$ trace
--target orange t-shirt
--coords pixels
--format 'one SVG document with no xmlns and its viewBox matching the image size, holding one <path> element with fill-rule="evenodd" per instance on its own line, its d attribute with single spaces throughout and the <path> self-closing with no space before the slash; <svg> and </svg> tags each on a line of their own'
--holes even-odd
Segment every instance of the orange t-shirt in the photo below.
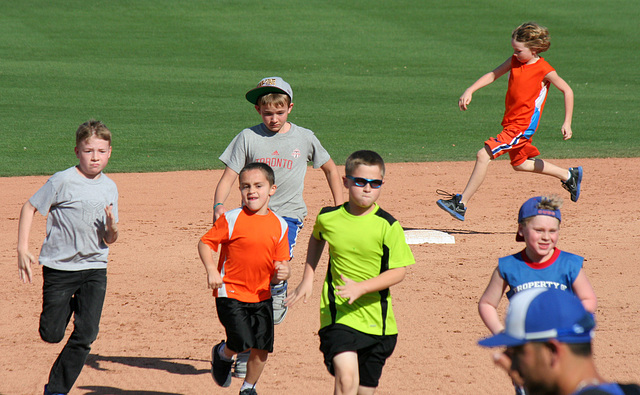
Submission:
<svg viewBox="0 0 640 395">
<path fill-rule="evenodd" d="M 274 261 L 286 261 L 290 260 L 286 221 L 271 211 L 266 215 L 258 215 L 245 208 L 239 208 L 227 212 L 216 221 L 214 225 L 201 239 L 203 243 L 209 246 L 216 252 L 221 244 L 218 267 L 223 280 L 223 287 L 213 291 L 213 295 L 217 297 L 229 297 L 243 302 L 254 303 L 267 300 L 271 297 L 270 288 L 271 279 L 275 271 Z"/>
<path fill-rule="evenodd" d="M 518 61 L 514 56 L 511 61 L 511 67 L 508 85 L 505 101 L 505 110 L 502 125 L 505 129 L 513 129 L 525 133 L 525 137 L 530 138 L 538 127 L 540 117 L 545 103 L 549 88 L 549 82 L 543 82 L 546 75 L 555 70 L 552 66 L 542 58 L 532 64 L 524 64 Z"/>
</svg>

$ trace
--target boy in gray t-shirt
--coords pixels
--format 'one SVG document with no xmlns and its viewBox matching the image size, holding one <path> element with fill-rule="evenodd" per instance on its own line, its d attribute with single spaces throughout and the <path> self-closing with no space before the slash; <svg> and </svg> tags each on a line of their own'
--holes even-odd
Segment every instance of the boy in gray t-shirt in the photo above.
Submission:
<svg viewBox="0 0 640 395">
<path fill-rule="evenodd" d="M 24 205 L 20 214 L 18 237 L 18 266 L 20 278 L 23 282 L 32 282 L 32 266 L 37 260 L 29 250 L 29 234 L 36 210 L 47 217 L 46 235 L 39 257 L 39 262 L 43 267 L 43 301 L 39 330 L 42 340 L 51 343 L 59 343 L 63 338 L 72 313 L 75 315 L 73 333 L 52 367 L 44 394 L 67 394 L 72 387 L 80 373 L 94 341 L 97 337 L 106 289 L 106 275 L 109 246 L 118 239 L 118 192 L 115 183 L 103 173 L 111 154 L 111 133 L 103 123 L 94 120 L 81 124 L 76 133 L 76 143 L 75 152 L 80 164 L 54 174 Z"/>
<path fill-rule="evenodd" d="M 257 87 L 247 92 L 245 98 L 252 103 L 262 119 L 263 123 L 243 130 L 236 136 L 219 158 L 227 166 L 217 185 L 214 198 L 214 222 L 226 211 L 224 204 L 242 168 L 247 164 L 253 162 L 267 163 L 274 171 L 278 189 L 271 198 L 269 208 L 286 220 L 289 227 L 288 236 L 291 256 L 299 232 L 302 227 L 307 210 L 303 197 L 304 180 L 308 162 L 312 162 L 314 168 L 321 168 L 324 173 L 336 206 L 344 202 L 341 177 L 333 160 L 312 131 L 290 123 L 287 119 L 293 108 L 292 90 L 289 84 L 279 77 L 268 77 L 260 81 Z M 287 311 L 284 301 L 286 296 L 287 282 L 272 287 L 274 314 L 274 324 L 282 323 Z M 233 374 L 243 378 L 242 361 Z M 247 356 L 239 355 L 238 361 Z"/>
</svg>

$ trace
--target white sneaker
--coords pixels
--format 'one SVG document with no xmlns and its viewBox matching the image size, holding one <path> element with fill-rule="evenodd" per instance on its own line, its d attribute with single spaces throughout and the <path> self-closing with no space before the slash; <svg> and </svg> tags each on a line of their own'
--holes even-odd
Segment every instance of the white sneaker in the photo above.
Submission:
<svg viewBox="0 0 640 395">
<path fill-rule="evenodd" d="M 285 304 L 285 300 L 287 296 L 287 291 L 288 281 L 283 282 L 275 285 L 271 285 L 271 294 L 273 302 L 274 325 L 280 324 L 284 319 L 287 313 L 288 308 Z"/>
</svg>

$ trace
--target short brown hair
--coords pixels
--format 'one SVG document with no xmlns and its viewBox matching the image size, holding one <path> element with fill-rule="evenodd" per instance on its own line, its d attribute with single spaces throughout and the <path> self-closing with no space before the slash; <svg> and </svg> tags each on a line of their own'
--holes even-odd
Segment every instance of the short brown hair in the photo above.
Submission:
<svg viewBox="0 0 640 395">
<path fill-rule="evenodd" d="M 76 132 L 76 147 L 82 142 L 89 140 L 92 136 L 109 142 L 109 145 L 111 145 L 111 138 L 112 138 L 110 130 L 102 122 L 95 120 L 91 120 L 84 123 L 79 126 Z"/>
<path fill-rule="evenodd" d="M 367 150 L 361 150 L 353 153 L 347 158 L 345 166 L 345 172 L 348 176 L 352 175 L 356 168 L 360 165 L 374 166 L 375 165 L 380 168 L 382 177 L 384 177 L 385 171 L 385 166 L 384 161 L 381 156 L 377 153 L 373 151 Z"/>
<path fill-rule="evenodd" d="M 239 174 L 239 180 L 243 174 L 248 171 L 253 170 L 258 170 L 262 171 L 271 187 L 275 184 L 275 175 L 273 169 L 268 165 L 264 163 L 258 162 L 251 162 L 243 167 Z"/>
<path fill-rule="evenodd" d="M 550 38 L 548 28 L 541 26 L 534 22 L 525 22 L 512 31 L 512 37 L 515 41 L 523 43 L 529 49 L 537 53 L 541 53 L 547 51 L 550 46 Z"/>
</svg>

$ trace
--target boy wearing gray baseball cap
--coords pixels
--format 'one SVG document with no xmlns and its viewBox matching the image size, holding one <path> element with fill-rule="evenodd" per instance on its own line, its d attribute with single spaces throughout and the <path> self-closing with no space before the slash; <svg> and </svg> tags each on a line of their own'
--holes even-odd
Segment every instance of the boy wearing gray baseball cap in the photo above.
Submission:
<svg viewBox="0 0 640 395">
<path fill-rule="evenodd" d="M 225 203 L 241 169 L 246 165 L 253 162 L 265 163 L 273 169 L 278 185 L 277 191 L 270 199 L 269 208 L 285 219 L 288 225 L 288 238 L 291 258 L 293 255 L 293 248 L 308 211 L 303 198 L 304 181 L 309 161 L 313 164 L 314 169 L 320 168 L 324 172 L 335 206 L 340 205 L 344 202 L 341 177 L 333 160 L 312 131 L 290 122 L 288 117 L 293 108 L 293 92 L 290 84 L 278 76 L 263 78 L 255 87 L 246 93 L 245 98 L 253 105 L 262 119 L 262 123 L 243 130 L 234 138 L 219 158 L 225 164 L 225 168 L 216 188 L 214 198 L 214 223 L 226 210 Z M 280 324 L 284 319 L 288 309 L 284 303 L 287 293 L 287 281 L 272 284 L 272 292 L 274 316 L 274 324 Z M 247 354 L 239 354 L 234 370 L 234 376 L 241 377 L 245 376 Z"/>
</svg>

